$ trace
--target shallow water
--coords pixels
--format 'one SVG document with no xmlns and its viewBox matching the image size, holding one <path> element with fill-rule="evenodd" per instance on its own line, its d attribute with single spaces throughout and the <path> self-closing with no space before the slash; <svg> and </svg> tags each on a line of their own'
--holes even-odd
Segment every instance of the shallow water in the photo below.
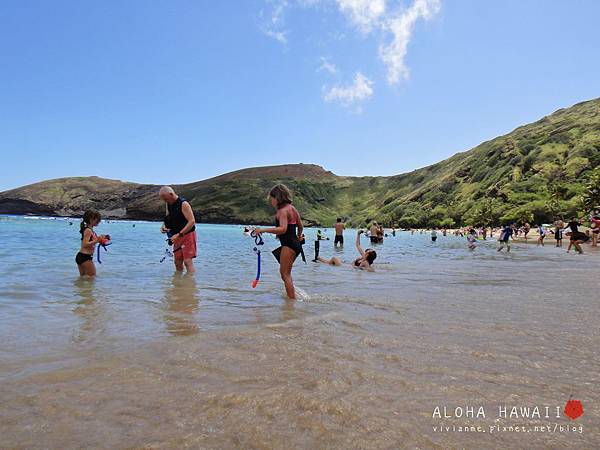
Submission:
<svg viewBox="0 0 600 450">
<path fill-rule="evenodd" d="M 334 448 L 598 448 L 600 444 L 599 282 L 600 252 L 566 255 L 564 249 L 515 244 L 511 254 L 497 253 L 493 241 L 481 242 L 473 253 L 462 238 L 440 236 L 434 245 L 427 235 L 401 233 L 377 247 L 379 263 L 374 273 L 310 263 L 296 263 L 293 276 L 303 299 L 295 302 L 285 301 L 276 263 L 269 253 L 277 244 L 267 236 L 261 282 L 255 290 L 249 286 L 257 270 L 252 241 L 236 226 L 200 225 L 195 277 L 174 276 L 172 260 L 159 263 L 165 248 L 157 223 L 103 222 L 97 231 L 113 236 L 113 244 L 103 256 L 96 280 L 80 280 L 73 260 L 79 245 L 78 223 L 64 220 L 5 217 L 0 220 L 0 448 Z M 498 418 L 498 406 L 563 407 L 571 395 L 583 402 L 585 414 L 573 422 L 565 416 L 537 419 Z M 433 418 L 434 407 L 475 407 L 484 406 L 486 418 Z M 349 263 L 356 255 L 351 231 L 347 231 L 344 251 L 334 251 L 332 241 L 321 242 L 323 256 L 337 255 Z M 578 431 L 490 431 L 489 426 L 556 426 L 582 426 Z M 486 432 L 435 431 L 435 426 L 480 425 Z M 309 242 L 317 230 L 308 230 Z"/>
</svg>

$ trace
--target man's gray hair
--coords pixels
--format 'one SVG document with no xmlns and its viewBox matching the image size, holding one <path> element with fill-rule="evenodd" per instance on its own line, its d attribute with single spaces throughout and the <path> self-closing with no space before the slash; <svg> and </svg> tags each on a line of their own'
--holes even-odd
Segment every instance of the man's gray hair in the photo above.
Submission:
<svg viewBox="0 0 600 450">
<path fill-rule="evenodd" d="M 172 187 L 168 186 L 162 186 L 159 191 L 159 195 L 168 194 L 175 194 L 175 192 Z"/>
</svg>

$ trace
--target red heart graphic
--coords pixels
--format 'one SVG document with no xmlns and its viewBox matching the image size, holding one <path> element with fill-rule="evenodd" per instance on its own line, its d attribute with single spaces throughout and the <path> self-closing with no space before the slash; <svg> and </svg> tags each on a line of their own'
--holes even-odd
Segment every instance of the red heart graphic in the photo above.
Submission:
<svg viewBox="0 0 600 450">
<path fill-rule="evenodd" d="M 582 403 L 578 400 L 568 400 L 565 407 L 564 411 L 565 415 L 574 420 L 583 415 L 584 412 Z"/>
</svg>

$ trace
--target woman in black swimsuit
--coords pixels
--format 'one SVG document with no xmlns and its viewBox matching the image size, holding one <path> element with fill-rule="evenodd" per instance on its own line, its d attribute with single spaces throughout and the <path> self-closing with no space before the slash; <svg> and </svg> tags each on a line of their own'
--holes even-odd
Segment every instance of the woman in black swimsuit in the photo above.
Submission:
<svg viewBox="0 0 600 450">
<path fill-rule="evenodd" d="M 280 274 L 285 286 L 286 292 L 289 299 L 294 299 L 296 298 L 291 271 L 296 258 L 300 255 L 305 259 L 302 247 L 304 243 L 303 228 L 302 221 L 300 215 L 296 209 L 292 204 L 291 194 L 288 188 L 282 184 L 278 184 L 271 189 L 269 195 L 272 206 L 277 209 L 276 216 L 276 226 L 273 228 L 258 228 L 254 231 L 258 236 L 262 233 L 268 233 L 275 234 L 280 242 L 281 246 L 273 252 L 280 265 Z"/>
<path fill-rule="evenodd" d="M 79 270 L 80 276 L 96 276 L 96 270 L 93 261 L 93 257 L 96 244 L 103 241 L 109 237 L 101 234 L 99 237 L 94 231 L 93 228 L 99 224 L 101 220 L 100 214 L 94 210 L 87 210 L 84 214 L 80 227 L 81 239 L 81 246 L 80 250 L 77 254 L 75 260 Z"/>
<path fill-rule="evenodd" d="M 572 220 L 566 225 L 570 230 L 569 234 L 570 236 L 570 240 L 569 245 L 567 249 L 567 253 L 569 253 L 573 245 L 579 254 L 583 254 L 583 251 L 581 247 L 581 244 L 588 241 L 590 239 L 586 234 L 579 231 L 578 228 L 582 221 L 576 218 L 572 218 Z"/>
</svg>

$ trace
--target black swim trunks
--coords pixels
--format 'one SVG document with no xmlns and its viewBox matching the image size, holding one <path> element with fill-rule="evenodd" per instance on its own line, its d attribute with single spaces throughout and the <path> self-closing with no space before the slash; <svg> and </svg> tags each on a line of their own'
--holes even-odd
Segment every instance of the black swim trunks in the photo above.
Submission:
<svg viewBox="0 0 600 450">
<path fill-rule="evenodd" d="M 76 256 L 75 261 L 78 264 L 76 265 L 80 265 L 88 261 L 92 261 L 93 260 L 93 256 L 88 254 L 83 254 L 85 253 L 78 252 Z"/>
<path fill-rule="evenodd" d="M 339 243 L 342 244 L 344 243 L 344 239 L 343 235 L 336 235 L 334 241 L 334 245 Z"/>
</svg>

